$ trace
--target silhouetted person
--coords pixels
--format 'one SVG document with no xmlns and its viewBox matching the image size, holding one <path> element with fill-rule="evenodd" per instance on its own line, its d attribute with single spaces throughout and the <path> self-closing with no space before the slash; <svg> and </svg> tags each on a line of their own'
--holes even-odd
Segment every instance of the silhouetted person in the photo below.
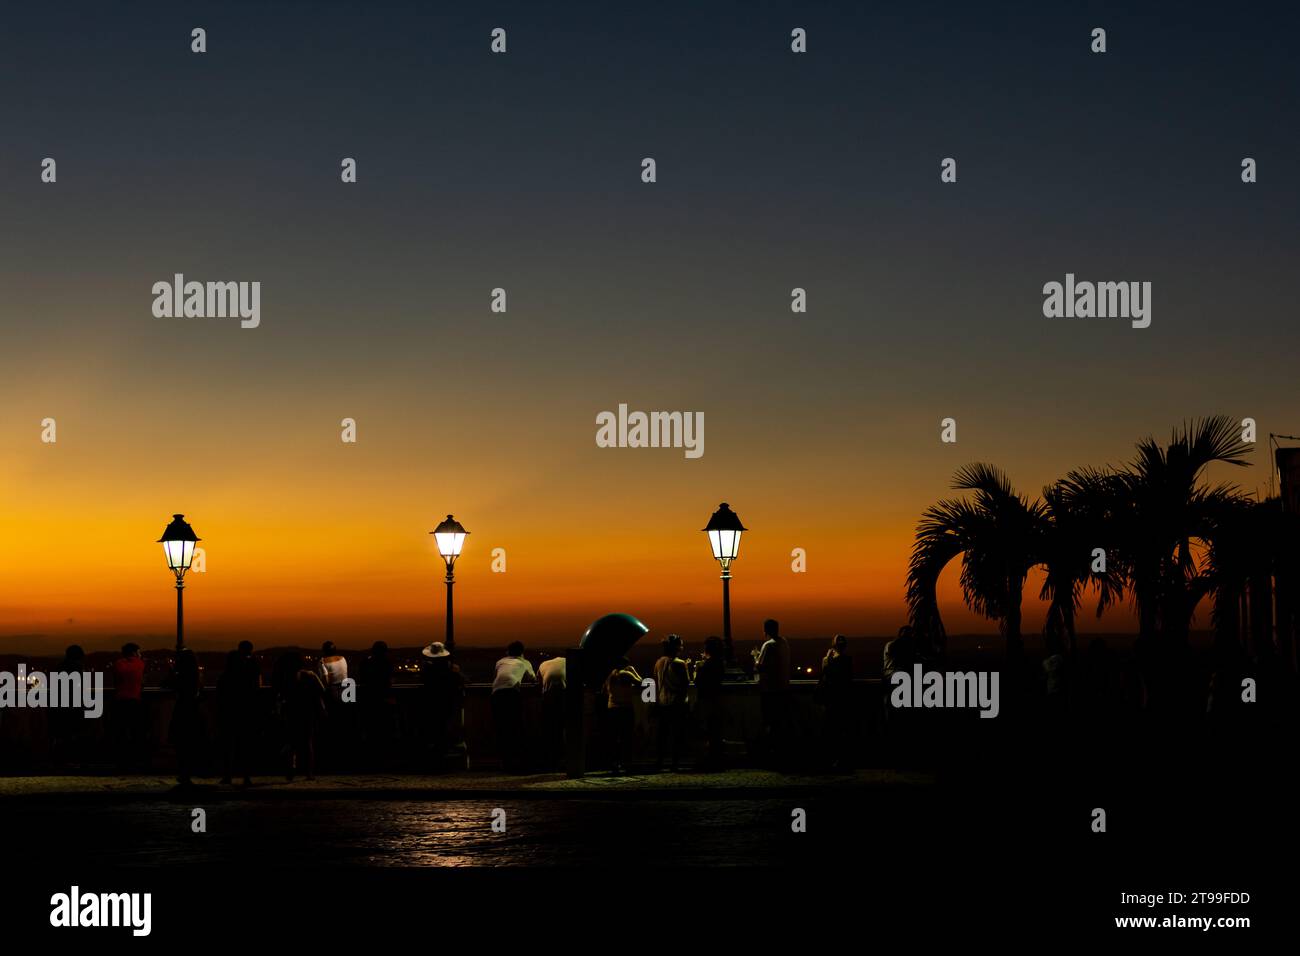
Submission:
<svg viewBox="0 0 1300 956">
<path fill-rule="evenodd" d="M 641 688 L 642 678 L 626 658 L 622 658 L 607 677 L 602 688 L 607 696 L 606 711 L 606 722 L 613 748 L 613 768 L 615 773 L 624 773 L 625 762 L 629 756 L 635 721 L 635 704 Z"/>
<path fill-rule="evenodd" d="M 222 726 L 224 771 L 222 782 L 229 785 L 233 775 L 242 776 L 242 786 L 251 786 L 251 765 L 258 726 L 257 716 L 258 692 L 261 685 L 260 667 L 254 656 L 251 642 L 241 641 L 236 650 L 228 654 L 225 668 L 217 684 L 219 719 Z"/>
<path fill-rule="evenodd" d="M 299 668 L 294 675 L 288 699 L 287 718 L 289 743 L 288 766 L 285 778 L 291 782 L 299 768 L 304 769 L 308 780 L 314 780 L 315 766 L 315 743 L 318 730 L 326 715 L 326 691 L 316 671 L 308 667 L 299 657 Z"/>
<path fill-rule="evenodd" d="M 1065 652 L 1065 644 L 1057 630 L 1049 630 L 1045 635 L 1046 655 L 1042 663 L 1046 706 L 1049 720 L 1057 722 L 1065 719 L 1068 714 L 1069 698 L 1069 662 Z"/>
<path fill-rule="evenodd" d="M 378 764 L 387 768 L 392 759 L 392 748 L 396 734 L 397 714 L 396 699 L 392 688 L 394 668 L 390 658 L 388 645 L 383 641 L 376 641 L 372 646 L 371 653 L 361 665 L 359 687 L 359 701 L 361 705 L 366 733 L 374 756 Z"/>
<path fill-rule="evenodd" d="M 509 772 L 517 772 L 523 768 L 525 734 L 521 685 L 525 681 L 536 681 L 536 674 L 531 664 L 524 657 L 524 645 L 517 640 L 508 645 L 506 656 L 496 663 L 491 695 L 491 703 L 497 742 L 504 768 Z"/>
<path fill-rule="evenodd" d="M 82 710 L 75 707 L 60 707 L 49 711 L 49 726 L 52 753 L 57 763 L 70 768 L 79 768 L 85 760 L 89 745 L 89 725 L 95 722 L 85 718 Z M 85 652 L 80 646 L 74 644 L 67 648 L 63 659 L 56 672 L 66 674 L 82 674 L 82 681 L 93 680 L 93 675 L 85 672 Z"/>
<path fill-rule="evenodd" d="M 193 786 L 192 777 L 203 746 L 204 736 L 200 702 L 202 687 L 202 678 L 196 656 L 192 650 L 184 648 L 177 653 L 170 681 L 171 687 L 175 694 L 175 701 L 169 731 L 169 738 L 176 751 L 178 784 L 184 787 Z"/>
<path fill-rule="evenodd" d="M 464 681 L 458 666 L 454 664 L 451 655 L 442 642 L 432 642 L 423 649 L 421 654 L 422 706 L 427 746 L 427 756 L 433 772 L 441 774 L 454 732 L 458 735 L 464 698 Z"/>
<path fill-rule="evenodd" d="M 896 708 L 891 705 L 891 695 L 896 685 L 891 681 L 895 673 L 905 673 L 911 680 L 914 676 L 914 666 L 919 663 L 925 670 L 930 663 L 930 645 L 912 625 L 904 625 L 899 628 L 896 638 L 885 645 L 882 654 L 882 670 L 881 705 L 883 712 L 883 723 L 888 733 L 886 745 L 890 752 L 890 759 L 899 766 L 914 760 L 919 756 L 918 744 L 927 738 L 919 735 L 924 726 L 925 711 L 913 708 Z"/>
<path fill-rule="evenodd" d="M 325 640 L 322 644 L 316 670 L 323 686 L 327 688 L 339 688 L 348 675 L 348 667 L 346 658 L 339 653 L 334 642 Z M 333 696 L 338 696 L 336 691 Z"/>
<path fill-rule="evenodd" d="M 703 659 L 696 667 L 695 680 L 696 696 L 695 705 L 699 723 L 704 732 L 707 742 L 706 769 L 718 770 L 722 765 L 724 714 L 722 700 L 722 689 L 725 671 L 725 645 L 718 636 L 710 636 L 704 643 Z"/>
<path fill-rule="evenodd" d="M 912 625 L 905 625 L 899 628 L 896 638 L 885 645 L 882 656 L 882 669 L 885 688 L 891 689 L 890 679 L 895 672 L 903 672 L 912 678 L 914 664 L 919 663 L 925 665 L 927 656 L 924 651 L 921 640 Z"/>
<path fill-rule="evenodd" d="M 113 716 L 117 741 L 117 762 L 121 770 L 132 771 L 140 769 L 143 762 L 145 727 L 145 713 L 142 697 L 145 663 L 140 655 L 140 646 L 132 642 L 122 646 L 122 656 L 115 660 L 112 667 L 114 692 Z"/>
<path fill-rule="evenodd" d="M 824 713 L 824 730 L 827 754 L 832 769 L 845 769 L 851 767 L 854 712 L 853 701 L 853 663 L 847 649 L 848 643 L 845 635 L 837 634 L 822 661 L 818 690 Z"/>
<path fill-rule="evenodd" d="M 321 646 L 316 671 L 326 691 L 327 716 L 319 737 L 318 754 L 323 753 L 322 764 L 329 760 L 331 751 L 339 744 L 351 722 L 348 718 L 355 712 L 342 703 L 343 683 L 348 677 L 348 661 L 332 641 L 324 641 Z"/>
<path fill-rule="evenodd" d="M 565 657 L 552 657 L 540 662 L 538 673 L 542 689 L 542 713 L 547 765 L 553 769 L 560 766 L 563 759 L 565 735 L 564 705 L 567 688 L 567 663 Z"/>
<path fill-rule="evenodd" d="M 289 650 L 282 653 L 276 660 L 272 669 L 271 682 L 273 702 L 273 713 L 280 736 L 280 754 L 286 767 L 292 767 L 293 749 L 293 731 L 290 725 L 290 708 L 298 673 L 304 666 L 303 656 L 297 650 Z"/>
<path fill-rule="evenodd" d="M 763 625 L 765 640 L 759 649 L 754 652 L 755 670 L 758 675 L 761 713 L 765 739 L 770 757 L 783 759 L 786 755 L 790 721 L 791 654 L 788 641 L 779 634 L 779 623 L 773 619 L 767 619 Z"/>
<path fill-rule="evenodd" d="M 665 752 L 670 752 L 670 770 L 677 771 L 689 716 L 688 701 L 690 682 L 687 664 L 681 657 L 683 643 L 679 635 L 671 634 L 662 643 L 662 653 L 654 665 L 654 675 L 656 686 L 656 700 L 654 708 L 656 727 L 656 771 L 662 770 Z"/>
</svg>

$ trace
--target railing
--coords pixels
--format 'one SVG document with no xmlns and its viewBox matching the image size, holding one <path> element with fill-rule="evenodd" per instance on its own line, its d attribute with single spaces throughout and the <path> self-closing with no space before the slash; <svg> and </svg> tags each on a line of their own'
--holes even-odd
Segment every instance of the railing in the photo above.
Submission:
<svg viewBox="0 0 1300 956">
<path fill-rule="evenodd" d="M 356 703 L 335 702 L 318 738 L 319 769 L 323 772 L 353 770 L 379 765 L 392 770 L 426 771 L 432 763 L 422 687 L 413 683 L 393 686 L 390 703 L 366 701 L 363 688 Z M 121 761 L 124 721 L 108 693 L 103 717 L 85 720 L 75 712 L 9 708 L 0 712 L 0 773 L 47 771 L 68 772 L 69 764 L 107 772 Z M 500 766 L 490 700 L 491 684 L 467 685 L 458 742 L 449 763 L 474 769 Z M 756 754 L 762 731 L 760 693 L 756 683 L 723 684 L 721 710 L 727 753 L 730 760 L 744 762 Z M 139 767 L 169 773 L 176 765 L 168 733 L 175 696 L 162 688 L 145 688 L 140 722 Z M 259 690 L 252 723 L 253 767 L 260 773 L 282 772 L 280 752 L 284 739 L 283 724 L 276 715 L 271 688 Z M 824 714 L 815 697 L 816 681 L 795 681 L 791 684 L 789 741 L 793 750 L 811 754 L 823 737 Z M 869 753 L 879 740 L 881 719 L 880 680 L 855 680 L 849 735 L 858 754 Z M 523 686 L 526 751 L 534 766 L 558 765 L 537 685 Z M 219 768 L 226 728 L 221 727 L 216 690 L 206 687 L 201 702 L 206 755 L 201 764 L 209 774 Z M 603 695 L 586 694 L 589 766 L 601 767 L 608 749 Z M 652 760 L 656 751 L 653 706 L 638 700 L 635 706 L 631 760 Z M 691 762 L 700 759 L 705 745 L 694 718 L 686 739 Z"/>
</svg>

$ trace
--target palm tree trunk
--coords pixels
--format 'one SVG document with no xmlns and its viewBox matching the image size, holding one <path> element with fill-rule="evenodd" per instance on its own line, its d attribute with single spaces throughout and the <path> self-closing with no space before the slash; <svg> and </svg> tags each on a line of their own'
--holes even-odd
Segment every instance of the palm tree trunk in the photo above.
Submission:
<svg viewBox="0 0 1300 956">
<path fill-rule="evenodd" d="M 1249 612 L 1248 595 L 1246 590 L 1243 586 L 1240 596 L 1239 603 L 1239 616 L 1237 634 L 1238 640 L 1244 648 L 1245 644 L 1244 636 L 1249 633 Z"/>
<path fill-rule="evenodd" d="M 1008 596 L 1007 607 L 1007 613 L 1003 623 L 1004 636 L 1006 641 L 1007 653 L 1009 658 L 1018 658 L 1023 654 L 1021 599 L 1022 601 L 1022 589 L 1018 582 L 1009 581 L 1007 591 Z"/>
<path fill-rule="evenodd" d="M 1224 583 L 1215 592 L 1215 626 L 1216 638 L 1223 644 L 1230 642 L 1239 644 L 1241 631 L 1241 602 L 1236 587 Z"/>
<path fill-rule="evenodd" d="M 1271 659 L 1275 650 L 1272 634 L 1273 626 L 1272 603 L 1272 580 L 1265 568 L 1262 572 L 1258 568 L 1249 581 L 1250 604 L 1252 611 L 1250 632 L 1253 650 L 1258 660 Z"/>
</svg>

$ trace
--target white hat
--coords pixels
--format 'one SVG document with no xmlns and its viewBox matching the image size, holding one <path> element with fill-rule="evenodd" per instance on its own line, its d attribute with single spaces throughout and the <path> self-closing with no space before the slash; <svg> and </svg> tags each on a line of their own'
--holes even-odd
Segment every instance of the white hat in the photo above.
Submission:
<svg viewBox="0 0 1300 956">
<path fill-rule="evenodd" d="M 422 649 L 422 655 L 427 658 L 436 659 L 450 656 L 450 653 L 442 642 L 433 642 Z"/>
</svg>

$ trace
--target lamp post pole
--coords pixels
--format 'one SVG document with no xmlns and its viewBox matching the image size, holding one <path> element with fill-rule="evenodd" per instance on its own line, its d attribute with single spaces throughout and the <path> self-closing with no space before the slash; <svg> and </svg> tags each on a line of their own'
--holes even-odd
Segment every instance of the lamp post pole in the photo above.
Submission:
<svg viewBox="0 0 1300 956">
<path fill-rule="evenodd" d="M 734 659 L 731 626 L 729 587 L 731 578 L 730 561 L 723 562 L 721 575 L 722 585 L 723 636 L 725 648 L 726 660 L 730 664 Z"/>
<path fill-rule="evenodd" d="M 737 556 L 741 535 L 746 529 L 725 501 L 712 515 L 704 530 L 708 535 L 713 556 L 720 563 L 723 591 L 723 637 L 726 665 L 734 665 L 734 654 L 731 630 L 730 593 L 731 566 Z"/>
<path fill-rule="evenodd" d="M 173 520 L 166 528 L 158 543 L 163 544 L 169 569 L 174 573 L 177 602 L 176 627 L 176 648 L 177 652 L 183 649 L 183 602 L 184 576 L 191 566 L 197 545 L 198 539 L 192 528 L 184 519 L 184 514 L 177 513 L 173 515 Z"/>
<path fill-rule="evenodd" d="M 445 581 L 446 589 L 445 646 L 450 653 L 454 648 L 453 592 L 454 578 L 452 565 L 448 563 Z"/>
<path fill-rule="evenodd" d="M 445 585 L 446 589 L 445 646 L 448 652 L 454 651 L 454 625 L 453 606 L 454 562 L 461 553 L 468 531 L 449 513 L 445 520 L 439 524 L 433 532 L 437 548 L 446 565 Z"/>
<path fill-rule="evenodd" d="M 179 652 L 183 647 L 183 581 L 178 577 L 176 584 L 177 605 L 176 644 L 176 650 Z"/>
</svg>

